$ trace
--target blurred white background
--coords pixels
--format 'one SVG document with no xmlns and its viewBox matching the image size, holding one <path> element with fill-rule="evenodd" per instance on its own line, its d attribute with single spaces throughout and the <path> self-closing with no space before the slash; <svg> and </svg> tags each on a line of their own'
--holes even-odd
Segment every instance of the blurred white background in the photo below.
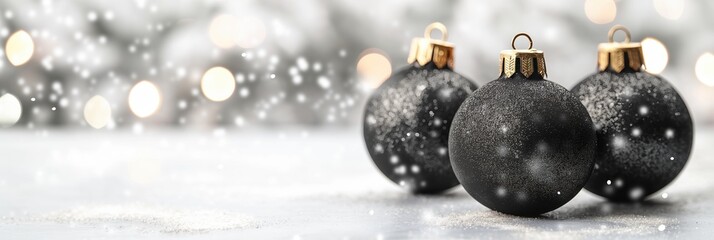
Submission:
<svg viewBox="0 0 714 240">
<path fill-rule="evenodd" d="M 630 28 L 633 41 L 643 41 L 648 70 L 662 75 L 678 89 L 688 104 L 697 125 L 714 123 L 714 20 L 714 4 L 710 1 L 676 0 L 597 0 L 575 1 L 540 0 L 466 1 L 375 1 L 329 1 L 317 0 L 295 1 L 188 1 L 184 0 L 90 1 L 0 1 L 0 38 L 4 42 L 0 67 L 0 125 L 40 130 L 52 126 L 112 129 L 131 128 L 137 131 L 149 126 L 223 127 L 237 128 L 277 125 L 322 126 L 358 126 L 365 96 L 393 71 L 405 65 L 410 39 L 422 36 L 424 27 L 434 21 L 444 22 L 449 29 L 449 41 L 456 44 L 456 70 L 481 85 L 497 77 L 497 57 L 500 50 L 509 48 L 514 33 L 527 32 L 533 37 L 534 47 L 545 51 L 549 78 L 568 88 L 595 71 L 597 44 L 607 41 L 607 30 L 616 23 Z"/>
</svg>

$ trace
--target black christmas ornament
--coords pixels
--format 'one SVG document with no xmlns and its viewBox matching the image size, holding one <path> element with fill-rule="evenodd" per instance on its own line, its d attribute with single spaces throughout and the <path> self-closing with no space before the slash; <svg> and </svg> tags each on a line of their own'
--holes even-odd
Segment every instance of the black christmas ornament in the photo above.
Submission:
<svg viewBox="0 0 714 240">
<path fill-rule="evenodd" d="M 413 193 L 438 193 L 453 187 L 459 184 L 451 168 L 447 145 L 449 130 L 453 117 L 461 103 L 475 90 L 476 86 L 464 77 L 453 71 L 453 45 L 447 41 L 447 30 L 442 23 L 433 23 L 426 28 L 425 38 L 414 38 L 408 60 L 411 65 L 394 74 L 379 87 L 375 91 L 367 101 L 363 122 L 365 143 L 371 157 L 375 164 L 387 178 Z M 442 31 L 442 40 L 430 39 L 430 33 L 435 29 Z"/>
<path fill-rule="evenodd" d="M 677 176 L 687 162 L 692 147 L 693 137 L 693 124 L 686 105 L 675 89 L 662 77 L 642 71 L 645 63 L 640 43 L 630 42 L 630 32 L 625 28 L 619 25 L 612 28 L 609 33 L 609 43 L 599 44 L 598 65 L 598 72 L 587 77 L 571 90 L 586 107 L 595 124 L 598 143 L 594 171 L 585 188 L 589 191 L 613 201 L 639 201 L 663 188 Z M 627 35 L 624 43 L 613 42 L 613 35 L 618 30 L 622 30 Z"/>
<path fill-rule="evenodd" d="M 512 40 L 513 50 L 502 51 L 500 55 L 500 77 L 478 89 L 462 105 L 453 120 L 449 141 L 451 161 L 457 178 L 469 194 L 479 202 L 491 209 L 508 214 L 527 216 L 538 215 L 558 208 L 573 198 L 584 186 L 592 170 L 595 147 L 595 134 L 590 116 L 576 97 L 565 88 L 553 82 L 545 80 L 546 68 L 543 52 L 532 48 L 531 38 L 526 33 L 519 33 Z M 515 50 L 515 39 L 523 35 L 531 42 L 528 50 Z"/>
</svg>

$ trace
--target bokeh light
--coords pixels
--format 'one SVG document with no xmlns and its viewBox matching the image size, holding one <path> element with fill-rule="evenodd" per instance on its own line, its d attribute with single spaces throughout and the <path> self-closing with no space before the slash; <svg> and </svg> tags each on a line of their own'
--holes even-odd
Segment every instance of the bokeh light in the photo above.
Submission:
<svg viewBox="0 0 714 240">
<path fill-rule="evenodd" d="M 641 43 L 645 60 L 645 64 L 646 66 L 645 70 L 650 73 L 654 74 L 658 74 L 662 72 L 666 67 L 668 62 L 669 57 L 668 52 L 666 48 L 663 43 L 656 39 L 648 37 L 648 38 L 643 39 Z"/>
<path fill-rule="evenodd" d="M 231 48 L 237 45 L 242 48 L 250 49 L 258 46 L 265 40 L 266 34 L 266 25 L 259 19 L 254 17 L 248 16 L 238 18 L 232 15 L 222 14 L 215 17 L 211 22 L 209 26 L 209 36 L 212 42 L 217 46 L 221 48 Z"/>
<path fill-rule="evenodd" d="M 96 129 L 100 129 L 106 126 L 111 120 L 111 107 L 108 101 L 104 97 L 97 95 L 89 99 L 85 105 L 84 110 L 84 117 L 87 123 L 92 127 Z"/>
<path fill-rule="evenodd" d="M 606 24 L 611 22 L 615 19 L 617 12 L 617 7 L 614 0 L 586 0 L 585 3 L 584 8 L 587 18 L 592 22 L 598 24 Z"/>
<path fill-rule="evenodd" d="M 233 15 L 222 14 L 215 17 L 211 22 L 209 26 L 209 36 L 212 42 L 217 46 L 221 48 L 230 48 L 235 46 L 236 42 L 236 38 L 235 29 L 237 20 Z"/>
<path fill-rule="evenodd" d="M 223 101 L 227 99 L 233 94 L 236 85 L 235 80 L 233 75 L 230 71 L 225 68 L 221 67 L 213 67 L 206 71 L 203 76 L 201 80 L 201 89 L 203 93 L 209 100 L 218 102 Z"/>
<path fill-rule="evenodd" d="M 11 35 L 8 39 L 6 43 L 5 49 L 6 55 L 10 63 L 14 66 L 19 66 L 24 64 L 29 61 L 33 54 L 34 50 L 34 43 L 32 38 L 27 32 L 23 30 L 19 30 Z"/>
<path fill-rule="evenodd" d="M 248 16 L 239 18 L 236 27 L 235 25 L 236 37 L 236 44 L 241 47 L 248 49 L 253 48 L 258 46 L 265 40 L 266 36 L 266 27 L 264 23 L 259 19 L 255 17 Z"/>
<path fill-rule="evenodd" d="M 698 79 L 703 83 L 709 86 L 714 87 L 714 55 L 710 52 L 706 52 L 699 57 L 696 62 L 695 67 L 695 73 Z"/>
<path fill-rule="evenodd" d="M 360 76 L 365 83 L 372 88 L 376 88 L 381 85 L 384 81 L 390 77 L 392 73 L 392 68 L 391 64 L 389 60 L 380 50 L 376 49 L 367 49 L 361 54 L 357 64 L 357 71 Z"/>
<path fill-rule="evenodd" d="M 0 127 L 8 127 L 13 125 L 20 119 L 22 112 L 22 107 L 20 102 L 13 94 L 5 93 L 0 99 Z"/>
<path fill-rule="evenodd" d="M 156 112 L 159 108 L 161 104 L 161 96 L 159 91 L 157 87 L 152 83 L 148 81 L 141 81 L 132 87 L 129 94 L 128 99 L 129 106 L 131 111 L 138 117 L 143 118 L 150 116 Z"/>
<path fill-rule="evenodd" d="M 653 0 L 654 6 L 659 15 L 665 18 L 672 20 L 677 20 L 682 16 L 684 8 L 684 0 Z"/>
</svg>

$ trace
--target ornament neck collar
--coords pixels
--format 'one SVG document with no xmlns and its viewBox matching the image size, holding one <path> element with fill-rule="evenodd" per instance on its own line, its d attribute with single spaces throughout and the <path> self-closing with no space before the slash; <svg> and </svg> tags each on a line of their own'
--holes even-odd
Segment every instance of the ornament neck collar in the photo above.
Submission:
<svg viewBox="0 0 714 240">
<path fill-rule="evenodd" d="M 547 75 L 547 74 L 543 51 L 538 50 L 533 48 L 533 42 L 530 36 L 526 33 L 518 33 L 512 40 L 512 50 L 504 50 L 500 52 L 500 57 L 499 66 L 500 76 L 507 78 L 511 78 L 514 74 L 519 73 L 529 79 L 544 79 Z M 516 49 L 515 44 L 516 38 L 523 36 L 527 38 L 529 42 L 529 49 Z"/>
<path fill-rule="evenodd" d="M 424 38 L 415 38 L 412 40 L 410 52 L 407 61 L 410 64 L 415 63 L 421 66 L 425 66 L 430 63 L 433 63 L 438 69 L 445 68 L 453 69 L 453 51 L 454 45 L 451 43 L 446 41 L 448 37 L 448 33 L 446 28 L 441 22 L 434 22 L 426 27 L 424 35 Z M 431 32 L 436 29 L 440 31 L 442 35 L 441 39 L 431 39 Z"/>
<path fill-rule="evenodd" d="M 641 43 L 637 42 L 630 42 L 631 37 L 628 29 L 621 25 L 615 25 L 610 30 L 608 34 L 609 42 L 598 44 L 598 71 L 612 71 L 618 73 L 620 73 L 626 70 L 637 72 L 641 71 L 645 65 Z M 614 34 L 619 30 L 625 33 L 625 38 L 624 42 L 614 42 Z"/>
</svg>

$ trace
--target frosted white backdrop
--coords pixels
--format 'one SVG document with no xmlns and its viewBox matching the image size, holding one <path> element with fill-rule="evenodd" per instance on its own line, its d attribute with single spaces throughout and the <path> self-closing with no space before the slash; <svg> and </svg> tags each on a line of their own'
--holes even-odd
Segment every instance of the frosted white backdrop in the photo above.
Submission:
<svg viewBox="0 0 714 240">
<path fill-rule="evenodd" d="M 695 74 L 695 63 L 702 54 L 714 52 L 714 18 L 710 13 L 714 8 L 710 1 L 668 1 L 683 4 L 680 17 L 675 10 L 676 20 L 667 18 L 656 10 L 655 3 L 664 1 L 616 1 L 616 12 L 604 10 L 600 14 L 616 14 L 611 22 L 597 25 L 586 16 L 585 1 L 562 1 L 552 0 L 530 1 L 507 0 L 499 1 L 324 1 L 316 0 L 294 1 L 17 1 L 0 0 L 0 38 L 4 41 L 16 30 L 25 30 L 34 38 L 35 50 L 32 60 L 17 68 L 4 59 L 0 63 L 0 94 L 12 94 L 20 100 L 23 109 L 21 118 L 14 128 L 34 128 L 46 126 L 89 127 L 81 113 L 85 104 L 93 95 L 101 95 L 110 103 L 112 115 L 111 127 L 176 126 L 196 127 L 215 126 L 243 127 L 273 125 L 354 126 L 359 124 L 363 103 L 370 90 L 354 69 L 366 49 L 379 51 L 387 57 L 395 70 L 404 65 L 411 38 L 422 36 L 424 27 L 434 21 L 442 21 L 449 29 L 449 40 L 456 44 L 456 70 L 482 85 L 496 77 L 498 51 L 509 48 L 514 33 L 527 32 L 533 37 L 534 47 L 545 51 L 549 78 L 569 88 L 595 70 L 596 45 L 607 40 L 607 30 L 616 23 L 629 27 L 635 42 L 649 36 L 662 42 L 668 51 L 668 62 L 661 74 L 682 93 L 698 125 L 714 123 L 714 87 L 704 84 Z M 234 25 L 235 32 L 248 27 L 264 35 L 255 46 L 220 48 L 210 40 L 209 27 L 213 18 L 223 14 L 256 20 L 248 26 Z M 235 75 L 237 86 L 232 96 L 226 102 L 211 102 L 202 95 L 199 87 L 202 74 L 213 66 L 224 66 Z M 160 109 L 152 116 L 142 119 L 135 117 L 127 105 L 127 97 L 132 86 L 142 80 L 149 80 L 158 86 L 162 99 Z"/>
</svg>

